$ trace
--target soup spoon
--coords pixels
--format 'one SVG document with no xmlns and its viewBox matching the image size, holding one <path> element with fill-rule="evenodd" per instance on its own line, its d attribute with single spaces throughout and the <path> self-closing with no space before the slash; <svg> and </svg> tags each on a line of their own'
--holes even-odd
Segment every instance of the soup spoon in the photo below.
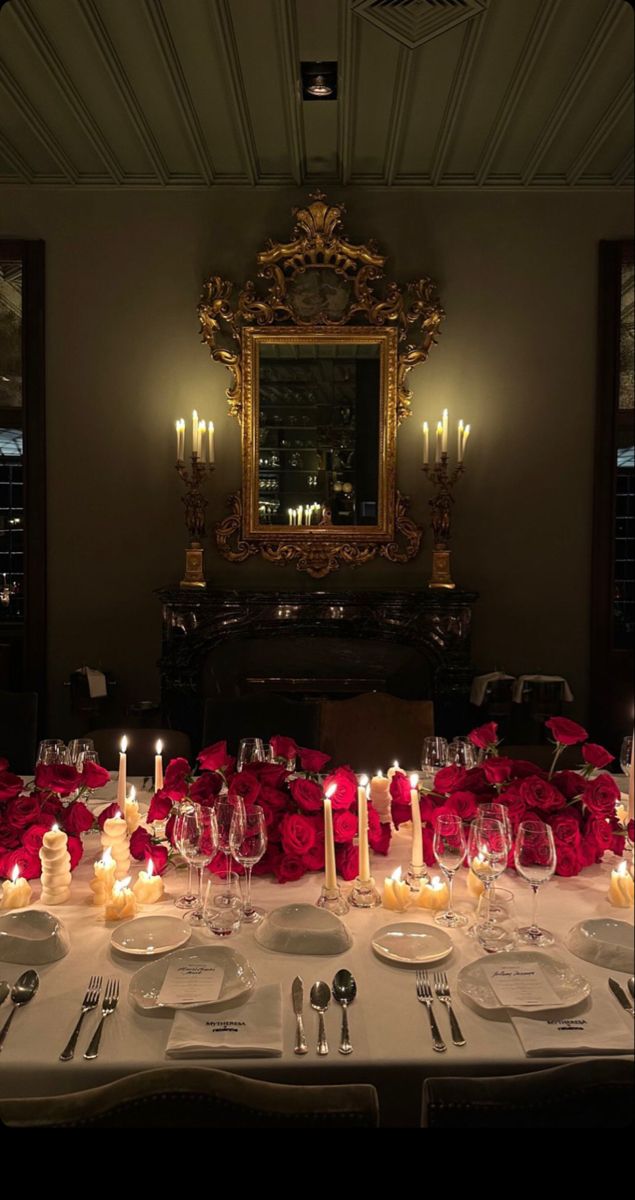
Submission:
<svg viewBox="0 0 635 1200">
<path fill-rule="evenodd" d="M 7 1034 L 17 1009 L 28 1003 L 37 992 L 40 983 L 38 973 L 29 969 L 21 975 L 11 989 L 11 1000 L 14 1006 L 0 1033 L 0 1051 L 2 1050 Z"/>
<path fill-rule="evenodd" d="M 353 1048 L 351 1042 L 348 1021 L 348 1006 L 355 998 L 357 989 L 356 982 L 351 972 L 345 969 L 341 969 L 336 974 L 333 980 L 332 990 L 335 1001 L 341 1005 L 342 1013 L 340 1045 L 339 1052 L 344 1055 L 352 1054 Z"/>
</svg>

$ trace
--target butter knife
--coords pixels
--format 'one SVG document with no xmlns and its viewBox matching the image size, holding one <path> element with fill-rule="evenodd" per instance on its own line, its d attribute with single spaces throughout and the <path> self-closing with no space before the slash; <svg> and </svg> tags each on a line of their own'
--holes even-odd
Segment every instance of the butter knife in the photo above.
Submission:
<svg viewBox="0 0 635 1200">
<path fill-rule="evenodd" d="M 303 1055 L 307 1053 L 308 1049 L 303 1023 L 303 982 L 300 977 L 296 977 L 293 982 L 292 987 L 292 994 L 293 1008 L 296 1018 L 296 1037 L 294 1049 L 294 1053 L 298 1055 Z"/>
<path fill-rule="evenodd" d="M 623 989 L 619 983 L 610 977 L 608 983 L 612 992 L 620 1004 L 631 1016 L 635 1016 L 635 1009 L 632 1003 L 630 1003 Z"/>
</svg>

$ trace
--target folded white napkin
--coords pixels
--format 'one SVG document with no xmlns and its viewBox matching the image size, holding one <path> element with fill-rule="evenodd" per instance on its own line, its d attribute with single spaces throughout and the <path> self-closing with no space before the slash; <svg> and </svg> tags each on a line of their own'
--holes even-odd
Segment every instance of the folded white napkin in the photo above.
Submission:
<svg viewBox="0 0 635 1200">
<path fill-rule="evenodd" d="M 495 671 L 483 675 L 475 676 L 472 681 L 470 697 L 470 702 L 476 706 L 481 706 L 485 698 L 488 685 L 492 682 L 500 680 L 512 680 L 516 677 L 502 672 Z"/>
<path fill-rule="evenodd" d="M 518 676 L 512 690 L 512 700 L 517 703 L 522 703 L 524 684 L 534 682 L 555 683 L 560 682 L 563 686 L 563 697 L 566 702 L 572 702 L 574 698 L 573 694 L 567 681 L 564 677 L 556 675 L 546 675 L 535 674 L 531 675 L 524 675 Z"/>
<path fill-rule="evenodd" d="M 595 991 L 585 1011 L 572 1016 L 569 1010 L 533 1016 L 509 1015 L 525 1053 L 528 1057 L 541 1056 L 555 1056 L 633 1054 L 633 1018 L 620 1008 L 617 1001 L 607 990 L 606 994 L 602 991 Z"/>
<path fill-rule="evenodd" d="M 258 988 L 244 1005 L 206 1011 L 176 1011 L 166 1049 L 166 1056 L 173 1058 L 236 1057 L 277 1057 L 282 1055 L 282 1004 L 281 985 L 275 984 Z"/>
</svg>

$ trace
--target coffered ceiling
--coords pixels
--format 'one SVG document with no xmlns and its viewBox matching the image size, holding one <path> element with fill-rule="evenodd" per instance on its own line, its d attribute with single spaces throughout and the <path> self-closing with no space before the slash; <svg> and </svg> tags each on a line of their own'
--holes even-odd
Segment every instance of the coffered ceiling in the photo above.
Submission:
<svg viewBox="0 0 635 1200">
<path fill-rule="evenodd" d="M 449 188 L 619 188 L 633 183 L 633 12 L 626 0 L 5 0 L 0 2 L 0 182 L 37 186 L 203 188 L 220 184 L 279 185 L 304 182 Z M 309 103 L 301 101 L 298 79 L 300 60 L 338 60 L 338 100 Z"/>
</svg>

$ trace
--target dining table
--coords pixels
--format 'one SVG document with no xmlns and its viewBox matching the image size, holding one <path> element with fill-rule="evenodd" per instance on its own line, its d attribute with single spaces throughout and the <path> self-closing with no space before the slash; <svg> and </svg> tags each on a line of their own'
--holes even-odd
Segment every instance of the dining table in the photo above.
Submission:
<svg viewBox="0 0 635 1200">
<path fill-rule="evenodd" d="M 283 1052 L 281 1057 L 198 1059 L 195 1065 L 212 1066 L 255 1078 L 293 1084 L 372 1083 L 378 1090 L 382 1126 L 419 1127 L 423 1082 L 430 1077 L 510 1075 L 550 1067 L 572 1058 L 527 1057 L 505 1009 L 486 1015 L 458 994 L 458 971 L 486 953 L 466 927 L 449 931 L 453 950 L 440 966 L 447 974 L 454 1007 L 466 1041 L 464 1047 L 452 1044 L 447 1011 L 435 1002 L 435 1014 L 446 1039 L 447 1052 L 434 1053 L 427 1011 L 417 1000 L 415 970 L 380 958 L 370 944 L 377 931 L 397 921 L 433 923 L 434 913 L 418 908 L 400 913 L 377 907 L 369 909 L 352 908 L 342 917 L 353 939 L 349 951 L 336 955 L 290 954 L 268 950 L 255 939 L 255 926 L 244 924 L 227 938 L 193 929 L 189 946 L 224 944 L 243 954 L 255 972 L 258 985 L 281 983 L 283 1002 Z M 174 1013 L 162 1008 L 142 1013 L 127 996 L 130 980 L 144 962 L 114 950 L 110 939 L 116 924 L 105 922 L 104 909 L 92 903 L 93 863 L 101 854 L 99 833 L 84 834 L 84 858 L 73 873 L 70 901 L 49 910 L 64 923 L 71 941 L 67 956 L 37 968 L 41 981 L 36 997 L 17 1014 L 0 1056 L 0 1098 L 39 1097 L 82 1091 L 153 1067 L 179 1068 L 180 1062 L 165 1056 Z M 573 877 L 554 877 L 540 889 L 539 922 L 553 932 L 556 942 L 542 953 L 562 959 L 591 985 L 590 1000 L 607 994 L 610 975 L 626 988 L 628 975 L 575 957 L 566 946 L 567 931 L 582 919 L 610 917 L 633 924 L 633 909 L 613 909 L 608 900 L 611 871 L 619 860 L 607 852 L 604 860 Z M 119 979 L 120 1002 L 104 1029 L 99 1058 L 86 1062 L 82 1053 L 100 1014 L 88 1013 L 76 1057 L 65 1063 L 59 1057 L 75 1025 L 90 976 Z M 315 980 L 331 983 L 341 967 L 352 971 L 358 992 L 348 1011 L 353 1052 L 345 1057 L 338 1052 L 341 1010 L 332 1002 L 325 1015 L 331 1053 L 317 1055 L 318 1015 L 309 1008 L 309 988 Z M 253 902 L 268 911 L 286 904 L 317 902 L 323 880 L 319 873 L 311 873 L 296 881 L 279 884 L 271 877 L 254 877 Z M 164 873 L 165 894 L 157 904 L 139 906 L 139 914 L 184 916 L 173 903 L 185 890 L 188 875 L 176 854 Z M 388 856 L 373 855 L 371 869 L 381 894 L 384 881 L 399 866 L 407 870 L 411 838 L 404 828 L 393 833 Z M 498 882 L 511 892 L 514 923 L 527 925 L 533 900 L 530 887 L 511 870 Z M 309 1050 L 303 1057 L 294 1053 L 296 1026 L 290 989 L 296 975 L 304 979 L 304 1020 Z M 473 917 L 476 902 L 467 889 L 467 870 L 461 869 L 455 878 L 455 906 Z M 633 1018 L 613 1000 L 611 1012 L 617 1030 L 633 1029 Z M 0 977 L 12 984 L 27 967 L 0 959 Z M 113 782 L 93 797 L 95 812 L 115 798 Z M 136 782 L 142 811 L 150 799 L 140 779 Z M 33 880 L 33 907 L 41 909 L 39 880 Z M 132 863 L 133 878 L 146 863 Z M 0 1022 L 6 1018 L 8 1002 L 0 1012 Z"/>
</svg>

